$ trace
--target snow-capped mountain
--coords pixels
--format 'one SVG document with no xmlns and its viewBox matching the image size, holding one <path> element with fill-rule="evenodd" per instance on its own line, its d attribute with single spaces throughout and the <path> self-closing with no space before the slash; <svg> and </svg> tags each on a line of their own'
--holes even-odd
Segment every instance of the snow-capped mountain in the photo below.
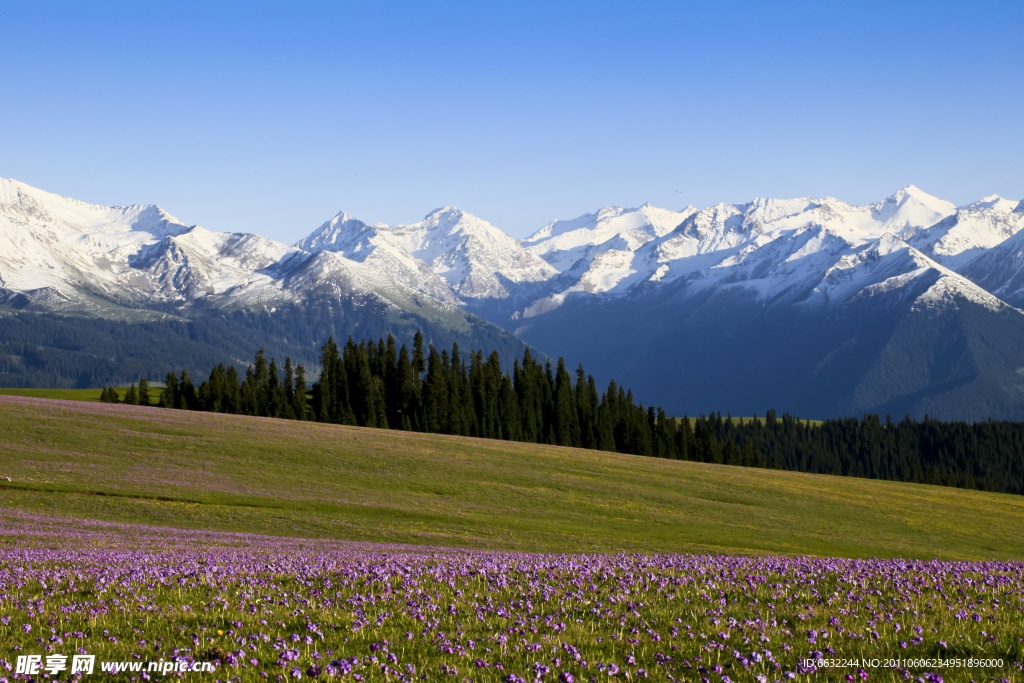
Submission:
<svg viewBox="0 0 1024 683">
<path fill-rule="evenodd" d="M 1024 225 L 1024 214 L 1013 212 L 1018 202 L 1010 202 L 995 195 L 978 202 L 959 208 L 956 212 L 930 227 L 919 230 L 908 236 L 908 242 L 950 268 L 958 270 L 968 265 L 972 260 L 1016 234 Z"/>
<path fill-rule="evenodd" d="M 852 248 L 891 234 L 900 237 L 939 222 L 957 211 L 953 204 L 936 198 L 911 185 L 880 202 L 864 206 L 852 206 L 833 198 L 757 199 L 746 204 L 718 204 L 699 211 L 690 206 L 677 214 L 648 206 L 630 210 L 609 207 L 570 221 L 554 221 L 521 243 L 563 271 L 549 293 L 521 309 L 522 319 L 554 310 L 570 296 L 584 294 L 620 295 L 647 282 L 664 284 L 680 278 L 716 280 L 751 253 L 782 238 L 815 225 Z M 783 286 L 776 282 L 767 288 Z"/>
<path fill-rule="evenodd" d="M 505 357 L 520 353 L 524 345 L 507 333 L 456 306 L 442 287 L 437 297 L 421 294 L 437 277 L 427 271 L 419 287 L 410 287 L 373 261 L 366 263 L 329 251 L 309 251 L 253 234 L 216 232 L 182 222 L 156 206 L 105 207 L 72 200 L 8 179 L 0 179 L 0 318 L 12 322 L 17 311 L 75 316 L 77 324 L 54 321 L 60 339 L 71 339 L 88 328 L 85 318 L 119 321 L 214 321 L 217 344 L 239 349 L 239 336 L 250 339 L 254 329 L 267 338 L 244 343 L 255 346 L 239 356 L 219 359 L 245 363 L 260 345 L 281 349 L 308 364 L 315 363 L 317 349 L 328 336 L 395 334 L 406 342 L 418 328 L 439 345 L 456 341 L 470 349 L 490 343 Z M 176 358 L 218 358 L 209 340 L 192 349 L 195 331 L 177 349 L 133 349 L 132 353 L 151 354 L 162 363 L 179 363 Z M 24 365 L 21 353 L 12 353 L 14 368 Z M 17 383 L 24 374 L 18 371 L 3 383 Z M 46 371 L 47 382 L 69 381 Z M 39 318 L 17 318 L 39 325 Z M 39 336 L 23 329 L 33 341 Z"/>
<path fill-rule="evenodd" d="M 882 201 L 857 207 L 833 198 L 757 199 L 745 204 L 719 204 L 700 210 L 690 206 L 678 212 L 646 205 L 633 209 L 609 206 L 574 219 L 553 221 L 526 239 L 516 241 L 488 223 L 450 206 L 430 213 L 422 221 L 408 225 L 368 225 L 342 211 L 294 246 L 310 252 L 331 251 L 374 268 L 421 292 L 471 308 L 500 325 L 521 329 L 524 320 L 554 311 L 568 299 L 581 296 L 613 297 L 682 279 L 690 282 L 693 293 L 725 278 L 754 282 L 740 266 L 755 251 L 759 263 L 776 250 L 758 251 L 780 240 L 805 239 L 803 232 L 815 227 L 828 234 L 827 243 L 844 245 L 836 261 L 821 265 L 826 269 L 840 266 L 837 260 L 887 236 L 911 242 L 917 251 L 946 266 L 954 269 L 1019 229 L 1021 215 L 1008 211 L 1016 204 L 994 196 L 961 208 L 910 185 Z M 789 288 L 791 278 L 821 278 L 823 273 L 805 270 L 809 261 L 795 255 L 789 264 L 777 263 L 775 273 L 796 269 L 785 278 L 758 283 L 766 292 Z M 832 252 L 825 251 L 810 260 L 816 262 Z"/>
<path fill-rule="evenodd" d="M 102 207 L 60 197 L 11 180 L 0 180 L 0 314 L 18 309 L 124 320 L 215 320 L 276 336 L 280 345 L 299 344 L 310 354 L 326 334 L 363 336 L 424 327 L 439 343 L 456 340 L 471 347 L 498 344 L 505 355 L 523 347 L 508 332 L 548 353 L 569 355 L 603 378 L 612 376 L 667 407 L 685 405 L 680 388 L 687 385 L 745 411 L 783 406 L 771 397 L 779 396 L 812 415 L 888 410 L 951 416 L 1024 416 L 1024 383 L 1016 389 L 1016 368 L 1024 367 L 1024 307 L 1024 202 L 993 196 L 959 207 L 909 186 L 878 202 L 858 207 L 833 198 L 762 199 L 676 211 L 645 205 L 632 209 L 608 206 L 577 218 L 550 222 L 528 238 L 515 240 L 490 223 L 447 205 L 408 225 L 370 225 L 341 211 L 293 246 L 244 233 L 221 233 L 186 224 L 156 206 Z M 652 373 L 650 358 L 662 358 L 661 370 Z"/>
<path fill-rule="evenodd" d="M 410 253 L 386 225 L 368 225 L 342 212 L 338 214 L 304 239 L 296 243 L 296 247 L 312 253 L 332 252 L 350 260 L 365 264 L 377 272 L 385 273 L 408 286 L 438 299 L 449 302 L 458 302 L 457 295 L 447 280 L 432 271 L 430 265 Z"/>
<path fill-rule="evenodd" d="M 389 226 L 382 224 L 368 226 L 342 212 L 295 245 L 300 248 L 312 251 L 330 251 L 342 254 L 347 258 L 372 265 L 420 291 L 449 300 L 509 297 L 509 286 L 548 280 L 559 272 L 539 257 L 522 248 L 514 239 L 489 223 L 451 206 L 447 206 L 431 212 L 422 220 L 413 224 Z"/>
<path fill-rule="evenodd" d="M 156 206 L 104 207 L 71 200 L 10 180 L 0 180 L 0 285 L 30 297 L 45 291 L 65 299 L 65 310 L 96 307 L 102 299 L 110 310 L 123 306 L 125 314 L 137 308 L 181 313 L 193 308 L 266 310 L 302 299 L 306 292 L 296 290 L 296 283 L 304 282 L 311 288 L 325 287 L 326 272 L 336 273 L 346 284 L 336 292 L 372 292 L 385 298 L 404 298 L 413 293 L 382 270 L 329 252 L 318 254 L 253 234 L 213 232 L 199 226 L 188 226 Z M 308 275 L 310 269 L 320 274 L 319 279 Z"/>
<path fill-rule="evenodd" d="M 962 269 L 963 275 L 1003 300 L 1024 310 L 1024 233 L 1018 228 L 1017 232 L 1011 237 L 979 255 Z M 1018 220 L 1024 219 L 1024 213 L 1014 213 Z"/>
</svg>

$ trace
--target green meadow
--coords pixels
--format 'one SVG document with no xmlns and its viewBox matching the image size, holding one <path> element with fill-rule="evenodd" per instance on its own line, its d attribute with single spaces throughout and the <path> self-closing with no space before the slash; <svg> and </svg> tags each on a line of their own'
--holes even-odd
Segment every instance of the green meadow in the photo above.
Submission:
<svg viewBox="0 0 1024 683">
<path fill-rule="evenodd" d="M 624 551 L 806 554 L 855 557 L 1024 558 L 1024 497 L 930 486 L 714 465 L 528 444 L 152 408 L 2 396 L 0 400 L 0 480 L 0 507 L 38 514 L 204 530 L 250 532 L 282 536 L 531 551 L 598 552 Z"/>
<path fill-rule="evenodd" d="M 103 390 L 99 388 L 87 389 L 45 389 L 23 388 L 5 388 L 0 390 L 0 396 L 15 396 L 61 400 L 100 402 L 100 395 Z M 150 385 L 151 398 L 158 399 L 163 390 L 162 387 L 156 387 Z M 128 387 L 116 387 L 119 396 L 123 397 Z"/>
<path fill-rule="evenodd" d="M 20 388 L 0 389 L 0 396 L 16 396 L 64 400 L 99 402 L 102 389 L 42 389 Z M 118 390 L 123 396 L 123 388 Z"/>
</svg>

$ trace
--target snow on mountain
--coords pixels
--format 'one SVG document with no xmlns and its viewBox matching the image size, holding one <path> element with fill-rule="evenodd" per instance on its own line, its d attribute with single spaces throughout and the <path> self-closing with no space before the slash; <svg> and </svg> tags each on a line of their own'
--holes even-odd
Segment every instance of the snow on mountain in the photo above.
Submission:
<svg viewBox="0 0 1024 683">
<path fill-rule="evenodd" d="M 861 206 L 854 206 L 831 197 L 822 199 L 804 198 L 793 200 L 758 199 L 743 208 L 746 219 L 751 225 L 749 229 L 765 233 L 777 233 L 816 224 L 829 228 L 850 241 L 862 243 L 873 240 L 887 233 L 900 235 L 915 229 L 930 226 L 957 211 L 952 203 L 931 196 L 911 184 L 880 202 Z"/>
<path fill-rule="evenodd" d="M 840 259 L 815 290 L 808 304 L 815 299 L 838 301 L 844 303 L 883 294 L 890 295 L 890 306 L 893 300 L 892 293 L 899 292 L 906 296 L 914 296 L 914 306 L 934 308 L 941 304 L 957 306 L 957 299 L 965 299 L 996 311 L 1010 309 L 1007 305 L 965 278 L 936 262 L 894 235 L 886 234 L 874 242 L 857 248 L 855 252 Z M 923 293 L 918 294 L 919 287 L 914 286 L 916 282 L 922 282 L 926 278 L 934 280 Z"/>
<path fill-rule="evenodd" d="M 430 265 L 412 254 L 390 228 L 384 224 L 367 225 L 342 211 L 304 239 L 296 243 L 296 247 L 312 253 L 327 251 L 336 253 L 348 259 L 365 264 L 370 268 L 386 274 L 411 287 L 443 301 L 458 302 L 458 296 L 448 281 L 432 271 Z"/>
<path fill-rule="evenodd" d="M 73 299 L 79 296 L 81 287 L 104 294 L 120 293 L 123 298 L 134 300 L 140 298 L 133 290 L 135 279 L 126 273 L 128 258 L 143 246 L 188 231 L 188 226 L 156 206 L 107 207 L 89 204 L 46 192 L 11 179 L 0 179 L 0 287 L 20 291 L 51 290 L 63 297 Z"/>
<path fill-rule="evenodd" d="M 263 270 L 279 265 L 298 249 L 257 235 L 212 232 L 198 226 L 188 226 L 156 206 L 107 207 L 89 204 L 48 193 L 13 180 L 1 180 L 0 185 L 0 283 L 4 288 L 25 293 L 51 290 L 68 303 L 64 308 L 96 306 L 95 296 L 121 306 L 190 305 L 200 299 L 237 289 L 274 289 L 273 276 Z"/>
<path fill-rule="evenodd" d="M 351 237 L 363 234 L 370 226 L 343 211 L 341 211 L 305 238 L 297 242 L 294 246 L 308 252 L 331 251 L 344 254 L 344 250 L 351 247 L 352 242 Z"/>
<path fill-rule="evenodd" d="M 389 226 L 383 224 L 368 226 L 352 219 L 340 220 L 333 226 L 330 221 L 296 245 L 303 249 L 336 251 L 352 259 L 389 269 L 391 274 L 409 286 L 448 300 L 488 298 L 503 298 L 509 296 L 509 287 L 516 284 L 543 281 L 556 276 L 557 270 L 540 258 L 521 247 L 514 239 L 489 223 L 450 205 L 429 213 L 423 220 L 413 224 Z M 429 278 L 427 272 L 444 279 L 448 288 Z"/>
<path fill-rule="evenodd" d="M 391 278 L 384 269 L 331 254 L 318 261 L 302 249 L 253 234 L 213 232 L 198 226 L 189 226 L 155 206 L 108 207 L 88 204 L 49 193 L 13 180 L 0 180 L 0 284 L 5 302 L 19 295 L 46 309 L 126 317 L 132 311 L 161 311 L 177 313 L 199 306 L 225 310 L 272 310 L 275 306 L 307 300 L 314 289 L 336 293 L 368 292 L 411 300 L 415 292 Z M 308 273 L 319 273 L 321 280 L 315 281 Z"/>
<path fill-rule="evenodd" d="M 815 225 L 781 233 L 777 238 L 762 246 L 752 246 L 736 251 L 705 271 L 681 279 L 677 286 L 683 298 L 692 298 L 712 289 L 722 292 L 733 290 L 751 295 L 765 306 L 796 306 L 807 310 L 841 306 L 856 300 L 888 293 L 889 303 L 913 296 L 916 303 L 935 302 L 935 296 L 915 293 L 920 289 L 914 284 L 929 276 L 942 284 L 937 291 L 956 294 L 991 308 L 1005 305 L 979 287 L 933 260 L 892 233 L 887 233 L 869 242 L 858 243 L 848 240 L 831 228 Z"/>
<path fill-rule="evenodd" d="M 241 233 L 214 233 L 197 226 L 180 235 L 168 236 L 154 244 L 143 247 L 127 263 L 135 272 L 136 286 L 140 286 L 142 277 L 149 283 L 147 291 L 157 300 L 188 305 L 201 298 L 231 293 L 231 299 L 272 300 L 275 296 L 277 273 L 294 257 L 303 252 L 295 248 L 257 235 Z"/>
<path fill-rule="evenodd" d="M 969 209 L 978 209 L 985 208 L 1004 213 L 1011 213 L 1019 206 L 1021 202 L 1010 200 L 1003 198 L 998 195 L 991 195 L 980 200 L 958 208 L 962 210 Z"/>
<path fill-rule="evenodd" d="M 815 226 L 853 246 L 867 244 L 887 234 L 904 235 L 932 225 L 957 212 L 955 205 L 934 197 L 911 185 L 882 201 L 864 206 L 853 206 L 832 198 L 758 199 L 746 204 L 718 204 L 699 211 L 689 207 L 679 214 L 646 206 L 631 211 L 612 207 L 568 221 L 555 221 L 520 243 L 564 272 L 553 283 L 552 291 L 525 307 L 520 316 L 529 317 L 553 310 L 574 293 L 617 295 L 645 282 L 666 284 L 680 278 L 713 280 L 711 268 L 726 268 L 740 252 L 746 254 L 764 247 L 783 236 Z M 672 221 L 682 219 L 674 229 L 669 227 Z"/>
<path fill-rule="evenodd" d="M 1015 234 L 998 245 L 984 252 L 960 270 L 963 275 L 987 291 L 1014 306 L 1024 309 L 1024 231 L 1018 230 Z M 1019 212 L 1012 215 L 1024 218 Z"/>
<path fill-rule="evenodd" d="M 560 271 L 568 270 L 583 257 L 611 249 L 634 251 L 644 244 L 670 233 L 686 218 L 696 212 L 695 207 L 688 207 L 679 212 L 656 208 L 648 203 L 635 209 L 607 206 L 592 214 L 586 214 L 574 219 L 553 221 L 529 237 L 520 241 L 522 245 L 545 260 Z"/>
<path fill-rule="evenodd" d="M 1024 228 L 1024 214 L 1010 212 L 1007 206 L 1015 204 L 995 197 L 957 209 L 956 213 L 930 227 L 919 230 L 908 236 L 908 242 L 942 264 L 958 271 L 987 250 L 998 245 Z"/>
<path fill-rule="evenodd" d="M 609 206 L 574 219 L 553 221 L 528 238 L 517 241 L 487 222 L 448 205 L 409 225 L 369 225 L 341 211 L 293 247 L 251 234 L 214 232 L 185 224 L 156 206 L 103 207 L 60 197 L 12 180 L 0 180 L 0 287 L 54 305 L 90 307 L 100 300 L 118 305 L 176 311 L 196 307 L 267 309 L 317 293 L 336 295 L 342 291 L 374 292 L 386 300 L 414 301 L 417 291 L 446 306 L 508 300 L 500 322 L 546 314 L 576 296 L 614 297 L 673 284 L 686 297 L 713 290 L 742 290 L 768 305 L 830 306 L 879 292 L 894 292 L 926 275 L 967 297 L 990 304 L 989 296 L 952 271 L 967 273 L 991 293 L 1016 292 L 1014 239 L 1024 226 L 1022 206 L 994 195 L 960 208 L 910 186 L 877 203 L 855 207 L 833 198 L 757 199 L 745 204 L 724 204 L 673 211 L 646 205 L 631 209 Z M 982 254 L 1003 276 L 973 267 Z"/>
</svg>

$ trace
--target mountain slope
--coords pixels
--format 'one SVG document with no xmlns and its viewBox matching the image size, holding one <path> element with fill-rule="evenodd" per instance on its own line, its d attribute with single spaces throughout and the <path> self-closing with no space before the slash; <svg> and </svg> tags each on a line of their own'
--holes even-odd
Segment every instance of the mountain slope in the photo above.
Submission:
<svg viewBox="0 0 1024 683">
<path fill-rule="evenodd" d="M 1018 231 L 1013 236 L 974 259 L 961 270 L 962 274 L 996 296 L 1017 307 L 1024 308 L 1024 232 Z M 1024 220 L 1024 213 L 1014 213 L 1013 217 L 1018 217 L 1018 221 Z"/>
<path fill-rule="evenodd" d="M 430 212 L 423 220 L 413 224 L 389 226 L 383 224 L 368 226 L 342 213 L 297 243 L 298 247 L 312 251 L 332 251 L 342 253 L 348 258 L 384 267 L 388 264 L 402 262 L 404 270 L 390 270 L 406 284 L 428 294 L 433 287 L 443 297 L 454 299 L 456 293 L 461 299 L 506 298 L 517 284 L 548 280 L 558 272 L 541 259 L 520 247 L 516 241 L 489 223 L 451 206 Z M 443 278 L 447 288 L 435 280 L 425 277 L 426 272 Z"/>
<path fill-rule="evenodd" d="M 1024 315 L 890 234 L 859 246 L 819 226 L 783 235 L 763 247 L 740 252 L 707 269 L 667 284 L 653 283 L 617 298 L 574 297 L 557 310 L 526 320 L 517 333 L 532 344 L 549 348 L 557 342 L 572 347 L 585 368 L 606 382 L 611 377 L 632 388 L 645 402 L 660 404 L 679 414 L 718 410 L 741 414 L 761 413 L 776 405 L 812 418 L 873 412 L 952 419 L 1021 418 L 1024 412 L 1024 354 Z"/>
<path fill-rule="evenodd" d="M 1024 214 L 1011 211 L 1015 204 L 994 196 L 957 210 L 954 214 L 928 228 L 918 230 L 908 238 L 908 242 L 941 263 L 955 270 L 960 270 L 980 255 L 1002 243 L 1024 228 Z"/>
<path fill-rule="evenodd" d="M 1021 321 L 1024 304 L 1024 203 L 992 196 L 959 208 L 911 185 L 872 205 L 854 206 L 832 198 L 763 199 L 675 212 L 646 205 L 633 209 L 607 207 L 576 219 L 554 221 L 526 239 L 516 241 L 492 225 L 449 205 L 410 225 L 370 225 L 340 212 L 293 247 L 251 234 L 214 232 L 184 223 L 155 206 L 103 207 L 70 200 L 12 181 L 0 181 L 0 313 L 16 316 L 0 327 L 0 383 L 16 383 L 21 378 L 83 386 L 119 365 L 142 367 L 156 359 L 160 325 L 177 341 L 178 360 L 209 359 L 219 343 L 226 361 L 246 362 L 260 343 L 311 365 L 325 336 L 375 337 L 393 333 L 403 341 L 422 328 L 434 344 L 498 350 L 507 364 L 529 343 L 584 365 L 604 382 L 613 377 L 633 388 L 639 399 L 679 412 L 721 408 L 749 414 L 772 407 L 818 417 L 872 410 L 978 418 L 1000 416 L 1024 419 L 1018 370 L 1024 367 Z M 75 344 L 74 320 L 90 319 L 89 343 Z M 114 337 L 115 358 L 102 358 L 101 328 Z M 96 319 L 152 323 L 157 328 L 101 326 Z"/>
<path fill-rule="evenodd" d="M 901 236 L 929 226 L 956 212 L 955 205 L 933 197 L 911 185 L 880 202 L 856 208 L 833 198 L 758 199 L 746 204 L 718 204 L 699 211 L 690 207 L 677 214 L 646 205 L 633 211 L 607 207 L 593 216 L 589 214 L 572 221 L 555 221 L 521 243 L 563 271 L 544 296 L 512 314 L 512 321 L 552 311 L 576 293 L 617 296 L 650 282 L 667 282 L 680 278 L 690 278 L 736 255 L 741 250 L 756 250 L 787 234 L 817 225 L 851 244 L 863 244 L 887 234 Z M 681 221 L 673 228 L 669 227 L 673 219 Z"/>
<path fill-rule="evenodd" d="M 313 253 L 252 234 L 212 232 L 198 226 L 189 226 L 155 206 L 104 207 L 71 200 L 10 180 L 0 180 L 0 314 L 4 314 L 1 383 L 9 386 L 27 382 L 52 386 L 77 386 L 135 379 L 144 367 L 159 372 L 200 359 L 206 364 L 218 357 L 211 349 L 222 348 L 218 362 L 246 363 L 261 345 L 311 366 L 316 364 L 317 350 L 328 336 L 395 336 L 408 344 L 415 329 L 423 329 L 428 339 L 439 345 L 498 350 L 506 361 L 521 354 L 525 345 L 504 331 L 442 299 L 423 295 L 372 263 L 362 263 L 331 252 Z M 81 344 L 75 338 L 75 326 L 131 336 L 123 327 L 69 320 L 66 316 L 163 325 L 167 336 L 181 341 L 178 345 L 120 343 L 116 337 L 110 340 L 109 355 L 95 344 Z M 194 339 L 174 326 L 199 319 L 209 321 L 220 341 Z M 159 331 L 138 329 L 140 339 L 160 338 Z"/>
</svg>

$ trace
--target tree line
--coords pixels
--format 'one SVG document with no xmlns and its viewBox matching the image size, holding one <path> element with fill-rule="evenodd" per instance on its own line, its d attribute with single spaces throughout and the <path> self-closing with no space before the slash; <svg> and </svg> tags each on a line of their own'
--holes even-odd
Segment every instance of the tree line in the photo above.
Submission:
<svg viewBox="0 0 1024 683">
<path fill-rule="evenodd" d="M 571 375 L 562 359 L 540 361 L 527 349 L 509 373 L 502 368 L 496 351 L 485 357 L 480 349 L 463 354 L 457 344 L 439 351 L 416 332 L 411 350 L 391 337 L 355 343 L 351 338 L 341 346 L 331 337 L 320 350 L 321 377 L 308 388 L 304 368 L 286 359 L 283 369 L 260 350 L 242 379 L 234 367 L 218 365 L 197 388 L 186 371 L 169 374 L 157 404 L 163 407 L 229 413 L 577 447 L 671 459 L 923 483 L 1024 494 L 1024 423 L 998 422 L 975 423 L 879 419 L 876 415 L 812 423 L 768 410 L 764 419 L 740 421 L 717 413 L 677 419 L 659 407 L 645 406 L 613 380 L 603 392 L 580 365 Z M 126 402 L 148 404 L 150 388 L 128 389 Z M 107 388 L 105 400 L 119 401 L 114 388 Z"/>
<path fill-rule="evenodd" d="M 944 422 L 926 416 L 919 421 L 906 416 L 897 423 L 888 416 L 866 415 L 862 418 L 836 418 L 813 424 L 785 414 L 780 418 L 772 409 L 761 422 L 739 424 L 736 420 L 716 414 L 709 418 L 717 443 L 735 443 L 744 448 L 751 447 L 773 466 L 784 470 L 959 487 L 1024 495 L 1024 423 L 992 420 L 970 423 L 960 421 Z"/>
</svg>

